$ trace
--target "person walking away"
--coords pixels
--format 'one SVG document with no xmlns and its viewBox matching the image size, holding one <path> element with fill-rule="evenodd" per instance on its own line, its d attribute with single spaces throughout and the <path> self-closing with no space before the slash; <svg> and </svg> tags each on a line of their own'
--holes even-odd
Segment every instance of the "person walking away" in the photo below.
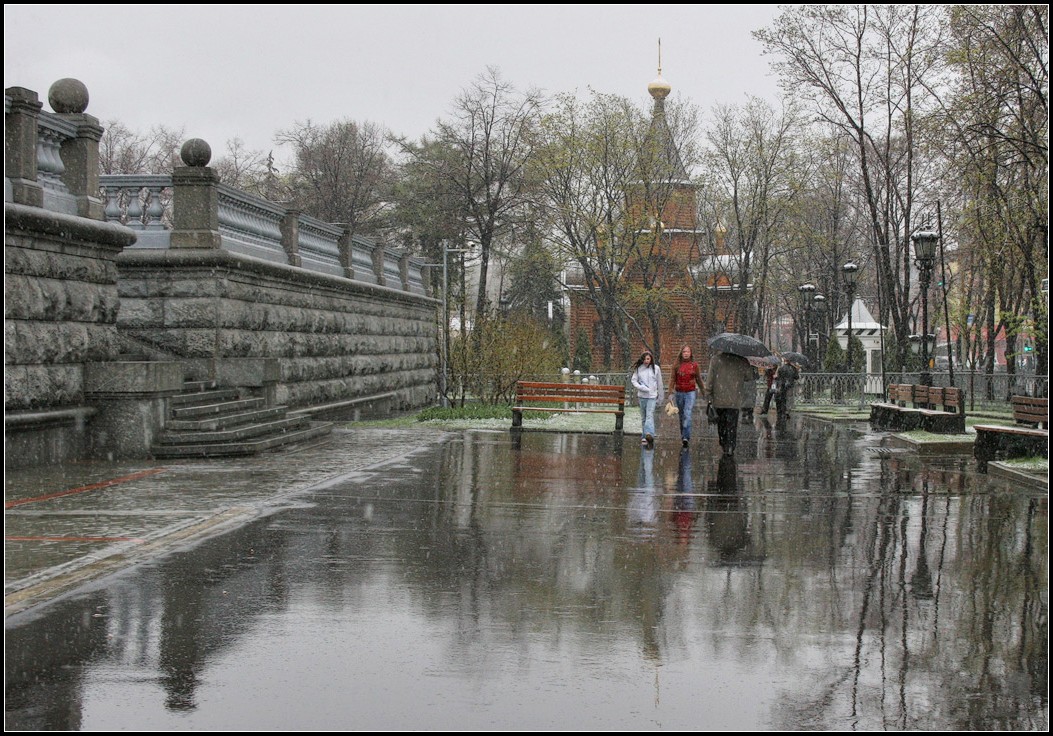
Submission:
<svg viewBox="0 0 1053 736">
<path fill-rule="evenodd" d="M 655 363 L 651 351 L 644 351 L 635 364 L 630 379 L 632 385 L 636 390 L 641 410 L 642 430 L 641 443 L 648 446 L 653 446 L 656 434 L 655 423 L 655 407 L 662 402 L 664 389 L 663 381 L 660 367 Z"/>
<path fill-rule="evenodd" d="M 744 357 L 728 353 L 721 352 L 714 355 L 711 359 L 708 376 L 708 397 L 717 415 L 718 438 L 725 456 L 734 454 L 736 444 L 738 420 L 740 411 L 742 387 L 747 379 L 755 375 L 754 369 Z"/>
<path fill-rule="evenodd" d="M 741 387 L 741 407 L 742 421 L 745 423 L 753 422 L 756 397 L 756 370 L 751 364 L 751 371 L 747 374 Z"/>
<path fill-rule="evenodd" d="M 697 392 L 705 390 L 705 383 L 702 378 L 699 364 L 693 360 L 693 352 L 689 345 L 684 345 L 679 354 L 671 378 L 669 393 L 673 397 L 679 413 L 681 438 L 683 447 L 688 447 L 691 437 L 692 414 Z"/>
<path fill-rule="evenodd" d="M 775 394 L 775 387 L 774 383 L 778 366 L 770 365 L 766 367 L 764 375 L 766 383 L 766 389 L 764 403 L 763 401 L 762 415 L 768 415 L 771 404 Z"/>
<path fill-rule="evenodd" d="M 776 392 L 775 398 L 777 410 L 777 416 L 785 419 L 789 417 L 794 387 L 800 373 L 792 362 L 784 358 L 777 371 L 775 380 Z"/>
</svg>

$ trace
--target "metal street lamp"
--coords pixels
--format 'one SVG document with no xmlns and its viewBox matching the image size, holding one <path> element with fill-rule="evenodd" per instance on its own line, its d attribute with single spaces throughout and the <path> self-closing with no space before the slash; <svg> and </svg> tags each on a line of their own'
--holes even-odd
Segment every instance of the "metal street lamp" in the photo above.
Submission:
<svg viewBox="0 0 1053 736">
<path fill-rule="evenodd" d="M 817 352 L 815 364 L 817 371 L 820 368 L 825 354 L 823 350 L 822 338 L 825 324 L 826 298 L 823 294 L 815 294 L 813 298 L 813 304 L 816 312 L 818 325 L 816 332 L 816 346 Z"/>
<path fill-rule="evenodd" d="M 801 305 L 805 314 L 803 336 L 803 345 L 805 354 L 809 353 L 811 325 L 811 319 L 812 297 L 816 290 L 816 286 L 811 283 L 805 283 L 798 287 L 801 300 Z"/>
<path fill-rule="evenodd" d="M 856 288 L 859 268 L 855 262 L 848 262 L 842 265 L 842 276 L 845 288 L 848 295 L 847 333 L 846 348 L 846 360 L 848 372 L 852 374 L 853 368 L 851 361 L 852 357 L 852 339 L 853 335 L 852 318 L 854 303 L 854 296 Z M 863 402 L 863 393 L 865 389 L 865 378 L 864 383 L 860 388 L 860 406 Z"/>
<path fill-rule="evenodd" d="M 448 277 L 447 256 L 451 253 L 461 253 L 468 252 L 468 249 L 458 248 L 451 248 L 443 246 L 442 272 L 443 312 L 443 334 L 441 356 L 440 392 L 442 406 L 445 408 L 449 406 L 447 391 L 448 358 L 449 348 L 449 322 L 448 299 Z M 429 266 L 440 265 L 436 263 L 427 263 L 423 265 Z"/>
<path fill-rule="evenodd" d="M 930 353 L 927 346 L 929 333 L 928 316 L 928 290 L 931 279 L 931 274 L 935 264 L 935 256 L 939 237 L 937 233 L 932 231 L 919 231 L 911 236 L 915 251 L 915 262 L 919 269 L 921 280 L 922 314 L 922 330 L 921 351 L 923 368 L 920 377 L 920 384 L 928 386 L 932 386 L 932 377 L 929 364 Z"/>
</svg>

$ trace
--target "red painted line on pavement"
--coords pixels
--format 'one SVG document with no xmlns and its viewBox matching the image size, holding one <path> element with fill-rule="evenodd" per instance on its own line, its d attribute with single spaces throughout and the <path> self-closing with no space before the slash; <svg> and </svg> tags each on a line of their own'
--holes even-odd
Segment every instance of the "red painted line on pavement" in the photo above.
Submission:
<svg viewBox="0 0 1053 736">
<path fill-rule="evenodd" d="M 24 499 L 5 502 L 5 509 L 29 503 L 47 500 L 103 488 L 145 477 L 162 472 L 166 468 L 155 468 L 148 470 L 117 478 L 46 495 Z"/>
<path fill-rule="evenodd" d="M 140 543 L 146 542 L 141 538 L 123 537 L 71 537 L 41 536 L 27 536 L 17 537 L 7 536 L 4 541 L 22 542 L 20 541 L 47 541 L 70 542 L 111 542 L 126 541 Z"/>
</svg>

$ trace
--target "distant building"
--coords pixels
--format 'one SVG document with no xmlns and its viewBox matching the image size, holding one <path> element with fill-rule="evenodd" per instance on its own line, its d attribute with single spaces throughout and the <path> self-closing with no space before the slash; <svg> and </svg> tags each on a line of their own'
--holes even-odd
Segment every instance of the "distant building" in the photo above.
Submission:
<svg viewBox="0 0 1053 736">
<path fill-rule="evenodd" d="M 630 309 L 629 320 L 640 327 L 630 330 L 629 354 L 624 354 L 621 346 L 614 341 L 611 369 L 622 370 L 631 365 L 645 348 L 655 350 L 661 363 L 671 366 L 684 343 L 691 346 L 697 359 L 705 363 L 708 359 L 707 340 L 715 333 L 735 330 L 735 304 L 743 292 L 736 280 L 738 259 L 727 249 L 723 230 L 717 230 L 710 239 L 698 223 L 697 185 L 692 183 L 682 162 L 665 114 L 665 99 L 671 91 L 670 85 L 662 78 L 660 65 L 658 77 L 647 86 L 654 101 L 649 137 L 651 147 L 666 159 L 659 169 L 668 173 L 669 181 L 650 182 L 661 186 L 641 185 L 626 193 L 629 213 L 637 215 L 644 226 L 640 236 L 644 241 L 651 235 L 653 244 L 646 261 L 638 260 L 627 263 L 626 276 L 629 283 L 646 291 L 660 290 L 661 305 L 651 317 L 643 306 Z M 599 315 L 593 303 L 585 297 L 584 277 L 579 268 L 571 268 L 566 275 L 569 305 L 568 338 L 573 351 L 581 331 L 585 331 L 592 349 L 593 371 L 603 364 L 603 338 Z M 645 192 L 662 189 L 661 203 L 648 202 Z"/>
</svg>

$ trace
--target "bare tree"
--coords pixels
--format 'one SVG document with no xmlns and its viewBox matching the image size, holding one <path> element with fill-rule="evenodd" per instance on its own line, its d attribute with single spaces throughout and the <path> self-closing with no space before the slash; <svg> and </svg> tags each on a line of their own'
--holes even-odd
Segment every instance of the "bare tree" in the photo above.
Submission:
<svg viewBox="0 0 1053 736">
<path fill-rule="evenodd" d="M 99 146 L 100 174 L 134 174 L 171 172 L 179 163 L 179 152 L 185 137 L 184 129 L 173 129 L 157 125 L 147 133 L 133 131 L 117 119 L 105 122 L 105 129 Z"/>
<path fill-rule="evenodd" d="M 726 224 L 727 245 L 735 262 L 734 274 L 740 295 L 754 297 L 739 299 L 736 326 L 741 333 L 758 334 L 761 329 L 770 286 L 769 275 L 780 237 L 785 239 L 788 215 L 807 175 L 797 153 L 794 137 L 799 128 L 791 111 L 777 113 L 771 106 L 754 97 L 743 106 L 718 106 L 714 111 L 714 121 L 705 135 L 710 145 L 706 158 L 707 203 L 716 210 L 707 214 L 707 220 Z"/>
<path fill-rule="evenodd" d="M 292 147 L 293 160 L 288 175 L 288 183 L 294 203 L 306 213 L 325 221 L 347 223 L 352 233 L 372 233 L 381 226 L 381 217 L 389 206 L 393 175 L 392 163 L 387 151 L 388 135 L 384 127 L 375 123 L 344 120 L 320 127 L 309 120 L 276 134 L 276 143 Z"/>
<path fill-rule="evenodd" d="M 432 169 L 447 181 L 462 204 L 466 234 L 479 243 L 479 286 L 476 303 L 476 315 L 484 315 L 487 310 L 486 288 L 490 258 L 496 238 L 512 227 L 522 215 L 527 193 L 525 167 L 532 149 L 532 132 L 537 122 L 542 103 L 541 94 L 535 90 L 521 92 L 503 79 L 497 69 L 489 68 L 455 99 L 450 119 L 438 121 L 432 140 L 448 154 L 437 159 L 419 158 L 417 164 Z"/>
<path fill-rule="evenodd" d="M 864 242 L 857 245 L 856 257 L 874 249 L 884 315 L 890 319 L 896 336 L 897 357 L 901 365 L 907 360 L 911 299 L 911 268 L 910 235 L 915 228 L 915 210 L 918 197 L 936 199 L 931 191 L 925 192 L 916 175 L 916 160 L 923 143 L 916 124 L 934 104 L 933 92 L 943 28 L 934 6 L 822 6 L 788 6 L 770 27 L 754 34 L 777 59 L 774 65 L 788 90 L 810 102 L 817 116 L 852 140 L 857 158 L 859 197 L 869 225 Z"/>
</svg>

